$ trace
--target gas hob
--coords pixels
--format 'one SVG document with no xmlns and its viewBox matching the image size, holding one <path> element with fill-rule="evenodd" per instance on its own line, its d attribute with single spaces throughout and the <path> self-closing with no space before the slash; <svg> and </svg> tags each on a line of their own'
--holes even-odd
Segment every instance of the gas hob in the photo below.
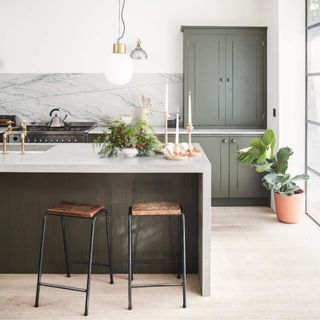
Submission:
<svg viewBox="0 0 320 320">
<path fill-rule="evenodd" d="M 71 123 L 66 123 L 66 125 L 62 127 L 50 127 L 43 123 L 32 123 L 27 126 L 27 135 L 25 141 L 28 143 L 81 143 L 88 142 L 88 132 L 95 127 L 95 123 L 89 122 L 69 122 Z M 13 128 L 13 134 L 9 138 L 9 142 L 16 143 L 20 143 L 20 127 Z"/>
</svg>

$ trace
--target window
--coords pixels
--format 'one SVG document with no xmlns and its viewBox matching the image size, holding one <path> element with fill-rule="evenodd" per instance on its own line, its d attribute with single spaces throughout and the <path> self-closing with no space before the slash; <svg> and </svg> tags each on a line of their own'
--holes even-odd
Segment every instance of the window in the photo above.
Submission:
<svg viewBox="0 0 320 320">
<path fill-rule="evenodd" d="M 306 149 L 307 147 L 307 171 L 311 178 L 307 183 L 307 195 L 306 197 L 307 213 L 320 223 L 320 0 L 307 0 L 307 19 L 306 24 L 307 42 L 307 72 L 306 81 L 307 93 L 306 118 L 307 124 L 306 126 L 307 130 L 306 134 L 307 138 Z"/>
</svg>

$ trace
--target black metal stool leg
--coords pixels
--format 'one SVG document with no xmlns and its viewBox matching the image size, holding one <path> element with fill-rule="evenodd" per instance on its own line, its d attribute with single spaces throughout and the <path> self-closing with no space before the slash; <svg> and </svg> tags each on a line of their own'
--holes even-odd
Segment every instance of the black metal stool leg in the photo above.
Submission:
<svg viewBox="0 0 320 320">
<path fill-rule="evenodd" d="M 110 223 L 109 214 L 106 209 L 105 211 L 106 227 L 107 242 L 108 252 L 109 274 L 110 272 L 110 283 L 113 284 L 114 282 L 113 277 L 112 260 L 112 249 L 111 245 L 110 228 Z"/>
<path fill-rule="evenodd" d="M 39 305 L 40 285 L 41 279 L 42 270 L 43 258 L 43 254 L 45 235 L 46 225 L 47 217 L 47 213 L 46 213 L 43 218 L 42 227 L 41 237 L 41 241 L 39 257 L 38 272 L 37 281 L 36 296 L 35 301 L 35 305 L 33 306 L 38 307 Z"/>
<path fill-rule="evenodd" d="M 131 212 L 129 212 L 128 219 L 128 309 L 131 310 L 132 308 L 132 217 Z"/>
<path fill-rule="evenodd" d="M 89 255 L 88 263 L 87 282 L 86 295 L 85 308 L 84 315 L 87 316 L 88 314 L 89 301 L 90 291 L 91 274 L 92 270 L 92 264 L 93 248 L 94 238 L 95 226 L 96 218 L 95 216 L 92 220 L 91 225 L 91 234 L 90 238 Z"/>
<path fill-rule="evenodd" d="M 181 218 L 182 217 L 178 216 L 178 260 L 179 258 L 178 267 L 177 278 L 180 279 L 181 279 L 182 269 L 182 237 Z"/>
<path fill-rule="evenodd" d="M 186 247 L 185 228 L 185 217 L 184 213 L 181 213 L 181 218 L 182 236 L 182 257 L 183 275 L 182 287 L 183 285 L 183 308 L 186 308 Z"/>
<path fill-rule="evenodd" d="M 66 267 L 67 277 L 70 277 L 69 261 L 68 254 L 67 245 L 65 229 L 65 224 L 64 217 L 62 216 L 59 218 L 61 219 L 61 223 L 63 239 L 64 248 L 65 262 Z"/>
</svg>

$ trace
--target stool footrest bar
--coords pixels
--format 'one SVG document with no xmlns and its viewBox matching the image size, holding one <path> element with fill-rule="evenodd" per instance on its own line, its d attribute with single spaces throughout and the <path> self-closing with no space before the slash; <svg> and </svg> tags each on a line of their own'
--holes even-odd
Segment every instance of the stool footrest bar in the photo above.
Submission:
<svg viewBox="0 0 320 320">
<path fill-rule="evenodd" d="M 177 263 L 180 261 L 177 259 L 173 259 L 175 260 L 136 260 L 132 261 L 132 264 L 156 264 L 160 263 L 158 264 L 165 263 Z"/>
<path fill-rule="evenodd" d="M 48 283 L 42 282 L 40 282 L 39 285 L 49 287 L 60 289 L 72 290 L 73 291 L 85 292 L 88 290 L 86 289 L 80 288 L 68 286 L 66 286 L 55 284 Z"/>
<path fill-rule="evenodd" d="M 131 288 L 138 288 L 155 287 L 168 287 L 177 286 L 181 286 L 184 284 L 182 283 L 178 284 L 170 283 L 157 283 L 155 284 L 136 284 L 131 286 Z"/>
<path fill-rule="evenodd" d="M 88 263 L 87 261 L 83 261 L 74 259 L 70 259 L 69 257 L 68 261 L 69 263 L 78 264 L 83 264 L 87 265 Z M 97 262 L 92 262 L 92 265 L 97 266 L 106 267 L 110 267 L 110 264 L 103 263 Z"/>
</svg>

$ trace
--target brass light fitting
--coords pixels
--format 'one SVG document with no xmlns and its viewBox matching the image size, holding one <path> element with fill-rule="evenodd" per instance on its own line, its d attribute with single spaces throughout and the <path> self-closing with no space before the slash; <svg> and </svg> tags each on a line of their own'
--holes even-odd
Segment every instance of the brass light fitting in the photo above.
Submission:
<svg viewBox="0 0 320 320">
<path fill-rule="evenodd" d="M 126 45 L 124 43 L 116 42 L 118 43 L 114 43 L 113 46 L 113 53 L 125 54 L 126 52 Z"/>
<path fill-rule="evenodd" d="M 136 45 L 136 48 L 131 52 L 130 57 L 135 60 L 147 59 L 148 57 L 148 56 L 145 50 L 142 49 L 141 44 L 142 43 L 140 39 L 138 38 Z"/>
</svg>

